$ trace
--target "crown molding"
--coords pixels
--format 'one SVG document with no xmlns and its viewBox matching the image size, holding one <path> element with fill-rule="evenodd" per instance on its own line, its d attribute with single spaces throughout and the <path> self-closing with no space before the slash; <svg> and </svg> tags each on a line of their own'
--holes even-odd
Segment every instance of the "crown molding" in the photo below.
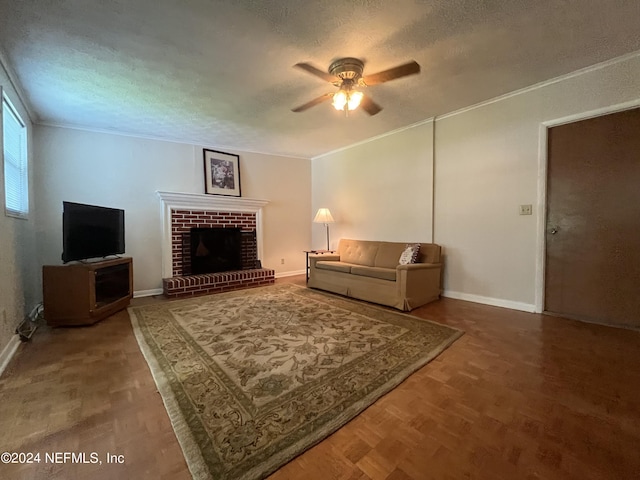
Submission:
<svg viewBox="0 0 640 480">
<path fill-rule="evenodd" d="M 23 108 L 26 112 L 30 122 L 33 124 L 37 123 L 38 117 L 32 107 L 23 89 L 22 88 L 17 76 L 11 67 L 5 54 L 0 46 L 0 65 L 4 71 Z"/>
<path fill-rule="evenodd" d="M 165 142 L 192 146 L 202 148 L 212 148 L 226 150 L 243 154 L 253 154 L 305 160 L 309 160 L 311 157 L 298 156 L 290 154 L 257 151 L 255 150 L 247 150 L 223 144 L 213 144 L 206 142 L 188 140 L 166 137 L 128 132 L 109 129 L 103 129 L 95 127 L 88 127 L 71 124 L 43 121 L 39 121 L 37 125 L 46 127 L 67 129 L 83 131 L 93 133 L 122 136 L 127 137 L 148 140 Z"/>
<path fill-rule="evenodd" d="M 431 117 L 406 126 L 401 127 L 361 141 L 315 156 L 310 159 L 313 160 L 318 159 L 362 145 L 369 143 L 388 136 L 394 135 L 401 132 L 426 124 L 430 123 L 435 122 L 435 117 Z"/>
<path fill-rule="evenodd" d="M 442 120 L 453 116 L 465 113 L 469 111 L 499 102 L 506 99 L 533 91 L 567 80 L 578 77 L 582 75 L 597 71 L 613 65 L 627 61 L 635 58 L 640 57 L 640 51 L 636 51 L 611 59 L 550 79 L 502 95 L 476 104 L 465 107 L 455 111 L 438 116 L 438 120 Z"/>
</svg>

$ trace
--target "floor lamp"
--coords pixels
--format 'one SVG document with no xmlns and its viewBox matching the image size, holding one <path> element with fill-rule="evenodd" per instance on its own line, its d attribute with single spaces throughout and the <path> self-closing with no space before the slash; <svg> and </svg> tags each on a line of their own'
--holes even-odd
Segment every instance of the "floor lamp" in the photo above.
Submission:
<svg viewBox="0 0 640 480">
<path fill-rule="evenodd" d="M 324 223 L 326 228 L 327 246 L 326 250 L 329 250 L 329 223 L 333 223 L 335 222 L 328 208 L 320 208 L 317 212 L 315 217 L 313 221 L 315 223 Z"/>
</svg>

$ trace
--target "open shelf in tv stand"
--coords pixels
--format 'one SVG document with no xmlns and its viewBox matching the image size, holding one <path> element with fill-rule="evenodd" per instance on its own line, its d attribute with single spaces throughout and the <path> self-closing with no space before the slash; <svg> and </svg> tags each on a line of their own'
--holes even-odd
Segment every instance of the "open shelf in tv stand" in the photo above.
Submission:
<svg viewBox="0 0 640 480">
<path fill-rule="evenodd" d="M 76 263 L 65 265 L 43 265 L 43 295 L 44 315 L 48 324 L 52 326 L 64 326 L 89 325 L 103 319 L 128 306 L 133 292 L 133 271 L 131 258 L 117 258 L 89 263 Z"/>
</svg>

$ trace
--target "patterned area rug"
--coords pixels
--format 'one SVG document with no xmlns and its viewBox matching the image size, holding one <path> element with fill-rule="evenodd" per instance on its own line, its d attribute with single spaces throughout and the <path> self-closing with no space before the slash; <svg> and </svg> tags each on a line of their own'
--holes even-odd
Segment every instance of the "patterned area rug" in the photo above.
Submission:
<svg viewBox="0 0 640 480">
<path fill-rule="evenodd" d="M 163 399 L 193 477 L 199 479 L 258 479 L 266 476 L 343 425 L 440 353 L 462 334 L 459 330 L 417 318 L 290 284 L 281 284 L 190 299 L 129 308 L 134 331 Z"/>
</svg>

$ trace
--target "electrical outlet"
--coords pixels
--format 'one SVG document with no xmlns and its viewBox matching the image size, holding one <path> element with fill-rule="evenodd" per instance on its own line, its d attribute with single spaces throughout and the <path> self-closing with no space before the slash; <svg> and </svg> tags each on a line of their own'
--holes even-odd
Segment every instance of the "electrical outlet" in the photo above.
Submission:
<svg viewBox="0 0 640 480">
<path fill-rule="evenodd" d="M 284 265 L 285 264 L 285 260 L 283 257 L 281 260 L 281 264 Z"/>
<path fill-rule="evenodd" d="M 532 215 L 532 205 L 530 204 L 526 204 L 528 205 L 520 205 L 519 208 L 519 215 Z"/>
</svg>

